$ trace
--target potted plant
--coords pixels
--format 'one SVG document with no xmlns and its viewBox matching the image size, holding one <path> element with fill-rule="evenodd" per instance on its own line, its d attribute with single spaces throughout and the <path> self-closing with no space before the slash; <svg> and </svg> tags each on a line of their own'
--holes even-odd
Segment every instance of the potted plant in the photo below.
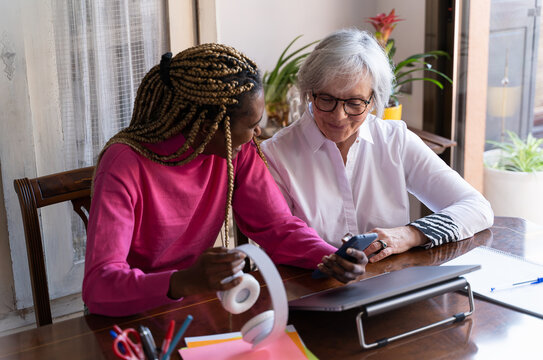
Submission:
<svg viewBox="0 0 543 360">
<path fill-rule="evenodd" d="M 543 201 L 543 151 L 541 147 L 543 140 L 534 138 L 531 134 L 524 140 L 520 139 L 518 135 L 508 130 L 509 142 L 488 141 L 488 143 L 494 145 L 495 149 L 489 150 L 484 153 L 484 196 L 489 200 L 496 215 L 521 217 L 543 225 L 543 212 L 540 205 Z"/>
<path fill-rule="evenodd" d="M 413 77 L 414 73 L 419 72 L 431 72 L 437 74 L 440 78 L 452 83 L 452 81 L 448 76 L 432 67 L 432 65 L 425 60 L 444 56 L 449 58 L 449 54 L 440 50 L 435 50 L 412 55 L 401 61 L 395 63 L 393 59 L 396 49 L 394 40 L 389 37 L 399 21 L 405 20 L 395 16 L 395 8 L 389 14 L 381 13 L 374 17 L 369 18 L 368 22 L 372 24 L 376 30 L 374 36 L 384 49 L 393 67 L 396 82 L 393 87 L 389 102 L 382 119 L 401 119 L 401 105 L 398 98 L 402 93 L 402 87 L 410 82 L 419 81 L 428 81 L 443 89 L 443 85 L 441 81 L 430 77 Z"/>
<path fill-rule="evenodd" d="M 288 125 L 289 105 L 287 101 L 287 93 L 295 82 L 297 73 L 303 59 L 308 56 L 310 52 L 301 53 L 306 49 L 319 41 L 318 40 L 305 45 L 287 55 L 287 53 L 291 47 L 302 35 L 299 35 L 290 42 L 280 56 L 274 68 L 271 72 L 264 72 L 263 81 L 265 94 L 266 112 L 269 120 L 278 127 L 284 127 Z"/>
</svg>

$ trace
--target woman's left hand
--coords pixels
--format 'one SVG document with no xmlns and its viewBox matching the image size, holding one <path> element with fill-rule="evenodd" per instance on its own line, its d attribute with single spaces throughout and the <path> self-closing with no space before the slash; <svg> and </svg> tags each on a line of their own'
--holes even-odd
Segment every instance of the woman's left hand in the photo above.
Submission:
<svg viewBox="0 0 543 360">
<path fill-rule="evenodd" d="M 404 252 L 414 247 L 423 245 L 429 241 L 420 230 L 408 225 L 394 228 L 375 228 L 369 232 L 377 233 L 378 237 L 364 252 L 369 258 L 369 262 L 373 263 L 381 260 L 393 254 L 396 254 Z"/>
</svg>

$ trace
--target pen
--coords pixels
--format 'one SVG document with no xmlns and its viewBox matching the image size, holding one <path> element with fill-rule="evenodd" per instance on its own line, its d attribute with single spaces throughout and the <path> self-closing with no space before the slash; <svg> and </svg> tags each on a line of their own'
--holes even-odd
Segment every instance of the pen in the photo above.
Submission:
<svg viewBox="0 0 543 360">
<path fill-rule="evenodd" d="M 192 315 L 188 315 L 178 332 L 177 332 L 170 345 L 167 351 L 162 356 L 160 360 L 167 360 L 170 358 L 169 357 L 176 347 L 181 338 L 193 319 Z"/>
<path fill-rule="evenodd" d="M 510 285 L 499 287 L 500 286 L 495 287 L 491 287 L 490 291 L 493 292 L 499 290 L 507 289 L 515 287 L 521 285 L 532 285 L 536 284 L 543 283 L 543 277 L 538 277 L 538 278 L 530 280 L 514 283 Z"/>
<path fill-rule="evenodd" d="M 151 332 L 146 326 L 140 325 L 138 327 L 138 331 L 140 335 L 143 347 L 144 352 L 147 360 L 158 360 L 158 355 L 157 355 L 155 342 Z"/>
<path fill-rule="evenodd" d="M 175 325 L 175 321 L 171 320 L 165 337 L 163 341 L 160 353 L 162 360 L 162 355 L 164 355 L 167 351 L 171 342 Z"/>
</svg>

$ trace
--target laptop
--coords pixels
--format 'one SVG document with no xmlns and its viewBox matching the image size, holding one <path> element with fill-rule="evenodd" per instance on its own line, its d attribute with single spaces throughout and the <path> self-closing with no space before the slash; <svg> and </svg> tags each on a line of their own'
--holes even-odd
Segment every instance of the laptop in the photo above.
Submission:
<svg viewBox="0 0 543 360">
<path fill-rule="evenodd" d="M 456 278 L 464 274 L 480 269 L 481 265 L 460 265 L 456 266 L 415 266 L 379 275 L 340 287 L 330 289 L 307 295 L 289 302 L 289 310 L 342 311 L 361 306 L 370 304 L 375 302 L 449 280 Z"/>
</svg>

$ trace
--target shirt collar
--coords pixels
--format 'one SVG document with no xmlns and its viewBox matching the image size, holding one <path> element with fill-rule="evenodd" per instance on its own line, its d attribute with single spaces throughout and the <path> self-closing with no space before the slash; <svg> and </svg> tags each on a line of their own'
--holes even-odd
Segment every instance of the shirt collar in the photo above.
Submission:
<svg viewBox="0 0 543 360">
<path fill-rule="evenodd" d="M 304 113 L 301 119 L 301 129 L 312 151 L 315 152 L 325 143 L 330 140 L 323 135 L 316 124 L 313 113 L 312 103 L 309 103 L 307 110 Z M 357 138 L 366 141 L 372 145 L 374 142 L 369 127 L 370 123 L 375 122 L 376 117 L 369 113 L 365 120 L 358 130 Z"/>
</svg>

